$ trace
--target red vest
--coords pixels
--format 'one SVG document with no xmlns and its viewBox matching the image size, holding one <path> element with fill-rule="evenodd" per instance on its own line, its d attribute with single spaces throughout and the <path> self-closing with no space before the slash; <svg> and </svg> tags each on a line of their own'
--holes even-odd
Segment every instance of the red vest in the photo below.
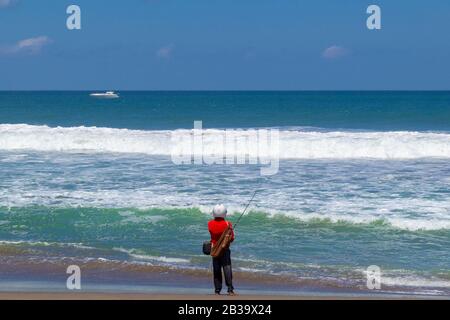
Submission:
<svg viewBox="0 0 450 320">
<path fill-rule="evenodd" d="M 215 218 L 214 220 L 210 220 L 208 223 L 208 229 L 210 233 L 211 237 L 211 241 L 213 245 L 214 244 L 218 241 L 222 234 L 225 230 L 229 224 L 231 228 L 233 223 L 226 221 L 222 218 Z M 232 242 L 234 239 L 234 233 L 232 230 Z"/>
</svg>

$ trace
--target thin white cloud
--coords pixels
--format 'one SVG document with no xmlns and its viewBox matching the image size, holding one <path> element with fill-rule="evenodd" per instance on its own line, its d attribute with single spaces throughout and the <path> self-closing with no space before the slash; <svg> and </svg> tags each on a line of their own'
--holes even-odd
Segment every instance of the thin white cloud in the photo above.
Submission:
<svg viewBox="0 0 450 320">
<path fill-rule="evenodd" d="M 45 45 L 51 43 L 51 39 L 46 36 L 38 36 L 38 37 L 23 39 L 12 45 L 8 45 L 6 46 L 0 47 L 0 53 L 10 54 L 23 53 L 32 54 L 36 54 L 40 52 Z"/>
<path fill-rule="evenodd" d="M 15 0 L 0 0 L 0 8 L 5 8 L 11 5 L 17 1 Z"/>
<path fill-rule="evenodd" d="M 171 56 L 174 49 L 174 45 L 170 44 L 171 45 L 167 45 L 160 48 L 156 51 L 156 56 L 161 59 L 167 59 Z"/>
<path fill-rule="evenodd" d="M 334 45 L 327 48 L 322 52 L 322 56 L 323 58 L 331 60 L 340 58 L 348 55 L 350 52 L 351 51 L 346 48 L 341 46 L 335 45 Z"/>
</svg>

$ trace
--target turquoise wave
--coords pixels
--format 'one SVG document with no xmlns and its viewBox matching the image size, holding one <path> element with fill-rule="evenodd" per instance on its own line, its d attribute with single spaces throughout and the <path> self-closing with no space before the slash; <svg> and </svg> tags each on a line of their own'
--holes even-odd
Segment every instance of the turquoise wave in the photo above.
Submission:
<svg viewBox="0 0 450 320">
<path fill-rule="evenodd" d="M 438 287 L 446 290 L 450 287 L 448 262 L 450 258 L 450 230 L 410 230 L 396 228 L 381 220 L 365 223 L 354 223 L 347 221 L 332 221 L 328 219 L 311 219 L 304 221 L 300 219 L 280 214 L 276 215 L 265 212 L 250 211 L 236 228 L 236 240 L 232 247 L 233 260 L 237 271 L 252 274 L 286 276 L 296 279 L 315 279 L 338 286 L 363 286 L 364 270 L 370 265 L 379 265 L 386 274 L 386 281 L 392 286 Z M 176 268 L 182 270 L 197 270 L 203 275 L 210 263 L 209 258 L 201 254 L 201 242 L 209 238 L 206 222 L 211 218 L 198 208 L 156 208 L 148 209 L 126 208 L 58 208 L 35 206 L 31 207 L 0 207 L 0 256 L 18 263 L 59 265 L 71 261 L 88 265 L 93 264 L 100 268 L 125 268 L 130 271 L 140 268 Z M 228 219 L 235 221 L 238 214 L 231 214 Z"/>
<path fill-rule="evenodd" d="M 413 231 L 394 227 L 382 220 L 378 220 L 368 223 L 354 223 L 347 221 L 332 221 L 328 219 L 311 219 L 304 221 L 294 217 L 251 211 L 236 228 L 237 240 L 233 246 L 239 258 L 272 261 L 298 262 L 325 265 L 343 265 L 364 266 L 378 263 L 394 268 L 429 270 L 448 270 L 450 239 L 450 229 Z M 104 250 L 119 248 L 126 250 L 134 250 L 142 255 L 161 256 L 168 256 L 181 259 L 201 255 L 200 243 L 209 237 L 206 224 L 210 217 L 197 208 L 178 209 L 158 208 L 149 209 L 123 208 L 56 208 L 35 206 L 20 208 L 0 208 L 0 241 L 37 241 L 53 243 L 73 243 Z M 234 222 L 238 215 L 231 214 L 228 218 Z"/>
</svg>

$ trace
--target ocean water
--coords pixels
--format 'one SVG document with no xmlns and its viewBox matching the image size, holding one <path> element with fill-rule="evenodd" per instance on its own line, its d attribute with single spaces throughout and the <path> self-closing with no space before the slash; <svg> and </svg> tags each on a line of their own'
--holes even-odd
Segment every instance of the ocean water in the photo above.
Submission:
<svg viewBox="0 0 450 320">
<path fill-rule="evenodd" d="M 39 263 L 64 264 L 66 260 L 103 264 L 105 269 L 124 264 L 129 268 L 146 266 L 185 270 L 207 271 L 211 259 L 201 254 L 200 244 L 208 238 L 207 224 L 212 206 L 219 202 L 229 206 L 230 220 L 235 220 L 255 190 L 259 190 L 250 210 L 236 230 L 237 239 L 232 248 L 234 268 L 243 275 L 266 275 L 331 288 L 366 290 L 366 268 L 375 264 L 382 269 L 382 291 L 442 295 L 450 295 L 450 92 L 120 92 L 121 99 L 105 100 L 90 98 L 88 92 L 0 92 L 0 272 L 0 281 L 27 264 L 26 269 Z M 262 176 L 259 165 L 176 165 L 171 160 L 171 137 L 174 132 L 191 133 L 194 120 L 201 120 L 211 142 L 226 129 L 279 129 L 279 171 L 276 175 Z M 249 154 L 257 156 L 258 148 L 249 145 Z M 235 131 L 235 138 L 240 140 L 243 131 Z"/>
</svg>

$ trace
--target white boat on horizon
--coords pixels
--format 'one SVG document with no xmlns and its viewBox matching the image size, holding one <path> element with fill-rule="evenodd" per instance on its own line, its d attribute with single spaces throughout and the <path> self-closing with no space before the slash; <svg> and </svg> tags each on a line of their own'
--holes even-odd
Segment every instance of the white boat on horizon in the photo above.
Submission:
<svg viewBox="0 0 450 320">
<path fill-rule="evenodd" d="M 117 94 L 113 91 L 106 91 L 108 92 L 100 93 L 91 93 L 90 95 L 91 97 L 104 98 L 119 98 L 119 95 Z"/>
</svg>

